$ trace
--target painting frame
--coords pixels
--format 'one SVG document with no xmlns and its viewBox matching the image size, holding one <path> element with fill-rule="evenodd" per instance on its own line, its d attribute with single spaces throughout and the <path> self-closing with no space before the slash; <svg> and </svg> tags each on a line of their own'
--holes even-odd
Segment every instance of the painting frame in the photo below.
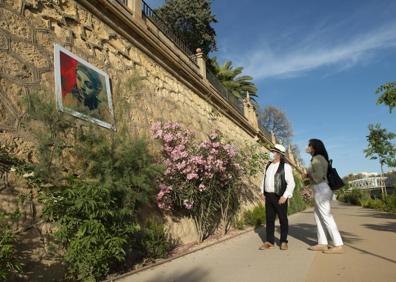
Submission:
<svg viewBox="0 0 396 282">
<path fill-rule="evenodd" d="M 102 127 L 116 131 L 115 120 L 112 97 L 110 78 L 108 74 L 88 62 L 60 45 L 55 43 L 54 46 L 54 64 L 55 86 L 55 97 L 57 110 L 63 112 L 67 113 L 77 118 L 93 123 Z M 64 57 L 65 55 L 76 61 L 89 71 L 97 74 L 97 77 L 100 77 L 102 83 L 101 91 L 106 93 L 103 95 L 107 100 L 103 107 L 106 109 L 107 116 L 107 120 L 104 120 L 99 117 L 92 116 L 86 112 L 83 112 L 64 105 L 64 84 L 66 84 L 64 77 L 61 72 L 62 65 L 61 58 L 61 53 Z M 84 104 L 81 101 L 80 104 Z"/>
</svg>

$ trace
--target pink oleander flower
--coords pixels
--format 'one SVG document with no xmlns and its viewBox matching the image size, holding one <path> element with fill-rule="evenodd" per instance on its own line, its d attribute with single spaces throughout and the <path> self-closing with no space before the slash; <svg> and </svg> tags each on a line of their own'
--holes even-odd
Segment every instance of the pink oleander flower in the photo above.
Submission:
<svg viewBox="0 0 396 282">
<path fill-rule="evenodd" d="M 162 199 L 165 194 L 163 191 L 160 191 L 157 195 L 156 200 L 157 198 L 157 201 L 163 200 Z"/>
<path fill-rule="evenodd" d="M 201 183 L 198 188 L 199 188 L 199 191 L 202 192 L 206 190 L 208 188 L 202 183 Z"/>
<path fill-rule="evenodd" d="M 180 144 L 176 146 L 175 149 L 176 150 L 180 151 L 184 151 L 186 149 L 185 145 L 181 144 Z"/>
<path fill-rule="evenodd" d="M 178 150 L 174 149 L 171 153 L 170 156 L 173 161 L 176 161 L 182 158 L 182 152 Z"/>
<path fill-rule="evenodd" d="M 160 129 L 158 130 L 157 130 L 153 133 L 153 137 L 156 139 L 158 139 L 162 138 L 163 131 Z"/>
<path fill-rule="evenodd" d="M 158 122 L 154 122 L 151 127 L 152 128 L 150 128 L 152 132 L 155 132 L 161 129 L 161 122 L 157 121 Z"/>
<path fill-rule="evenodd" d="M 168 193 L 172 191 L 172 187 L 170 186 L 168 186 L 162 183 L 159 184 L 160 190 L 160 191 L 164 193 Z"/>
<path fill-rule="evenodd" d="M 212 142 L 212 147 L 215 148 L 221 147 L 220 146 L 220 142 L 214 142 L 213 144 Z"/>
<path fill-rule="evenodd" d="M 183 161 L 183 162 L 176 164 L 176 167 L 178 171 L 183 171 L 187 164 L 186 161 Z"/>
<path fill-rule="evenodd" d="M 173 141 L 175 139 L 173 135 L 170 133 L 166 133 L 163 137 L 164 141 L 168 143 Z"/>
<path fill-rule="evenodd" d="M 207 140 L 205 141 L 204 141 L 199 144 L 199 148 L 204 149 L 208 149 L 210 147 L 211 143 L 211 142 Z"/>
<path fill-rule="evenodd" d="M 211 154 L 216 155 L 217 155 L 219 151 L 217 149 L 213 148 L 212 148 L 210 152 Z"/>
<path fill-rule="evenodd" d="M 183 202 L 184 207 L 189 210 L 192 209 L 193 205 L 193 201 L 185 200 Z"/>
<path fill-rule="evenodd" d="M 230 144 L 226 144 L 224 147 L 228 154 L 231 158 L 235 157 L 237 153 L 236 149 L 231 145 Z"/>
<path fill-rule="evenodd" d="M 197 179 L 198 178 L 198 174 L 196 173 L 189 173 L 188 175 L 187 173 L 187 178 L 188 180 Z"/>
</svg>

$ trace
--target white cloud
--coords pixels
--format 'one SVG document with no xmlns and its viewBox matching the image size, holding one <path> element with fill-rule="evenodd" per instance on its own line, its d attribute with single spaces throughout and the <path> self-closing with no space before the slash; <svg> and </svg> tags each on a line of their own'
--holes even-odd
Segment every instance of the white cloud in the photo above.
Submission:
<svg viewBox="0 0 396 282">
<path fill-rule="evenodd" d="M 335 42 L 329 35 L 328 38 L 322 38 L 328 34 L 323 30 L 308 34 L 297 43 L 290 48 L 278 48 L 270 47 L 266 44 L 261 44 L 250 52 L 248 57 L 237 60 L 238 65 L 244 65 L 246 73 L 253 75 L 257 79 L 261 79 L 271 77 L 284 77 L 297 76 L 309 71 L 323 66 L 334 65 L 338 65 L 342 68 L 347 68 L 352 66 L 369 58 L 371 52 L 390 47 L 396 46 L 396 23 L 392 23 L 363 34 L 356 34 L 340 42 Z"/>
</svg>

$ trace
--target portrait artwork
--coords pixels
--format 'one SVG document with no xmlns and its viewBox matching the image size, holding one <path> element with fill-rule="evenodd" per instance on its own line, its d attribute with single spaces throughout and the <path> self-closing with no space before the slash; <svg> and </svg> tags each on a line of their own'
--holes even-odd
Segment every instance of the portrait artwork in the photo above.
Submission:
<svg viewBox="0 0 396 282">
<path fill-rule="evenodd" d="M 55 44 L 54 51 L 55 80 L 56 98 L 58 110 L 69 113 L 76 117 L 86 120 L 107 128 L 115 130 L 114 116 L 110 84 L 110 80 L 108 74 L 90 64 L 81 58 L 75 55 L 59 45 Z"/>
</svg>

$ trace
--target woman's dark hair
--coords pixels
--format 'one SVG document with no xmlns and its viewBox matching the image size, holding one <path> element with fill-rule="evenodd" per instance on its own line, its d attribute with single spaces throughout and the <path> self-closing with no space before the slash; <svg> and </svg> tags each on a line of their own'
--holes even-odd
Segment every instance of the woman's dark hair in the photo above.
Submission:
<svg viewBox="0 0 396 282">
<path fill-rule="evenodd" d="M 312 147 L 314 151 L 314 152 L 313 156 L 320 155 L 322 155 L 329 163 L 329 159 L 327 151 L 322 141 L 318 139 L 310 139 L 308 145 Z"/>
</svg>

